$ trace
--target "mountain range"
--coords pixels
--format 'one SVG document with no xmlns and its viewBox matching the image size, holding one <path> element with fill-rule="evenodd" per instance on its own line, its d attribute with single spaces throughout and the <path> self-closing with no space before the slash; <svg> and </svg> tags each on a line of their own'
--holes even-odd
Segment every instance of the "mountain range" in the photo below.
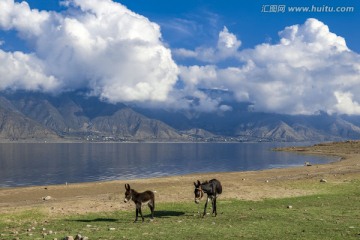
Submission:
<svg viewBox="0 0 360 240">
<path fill-rule="evenodd" d="M 226 102 L 233 110 L 224 112 L 197 112 L 193 110 L 174 110 L 155 108 L 147 108 L 134 105 L 119 104 L 113 104 L 102 101 L 95 97 L 90 97 L 80 92 L 66 93 L 54 96 L 40 93 L 18 92 L 1 92 L 0 97 L 0 142 L 12 141 L 116 141 L 181 141 L 185 142 L 200 141 L 335 141 L 353 139 L 360 139 L 360 116 L 332 115 L 322 112 L 312 115 L 291 115 L 257 112 L 253 111 L 249 103 Z"/>
</svg>

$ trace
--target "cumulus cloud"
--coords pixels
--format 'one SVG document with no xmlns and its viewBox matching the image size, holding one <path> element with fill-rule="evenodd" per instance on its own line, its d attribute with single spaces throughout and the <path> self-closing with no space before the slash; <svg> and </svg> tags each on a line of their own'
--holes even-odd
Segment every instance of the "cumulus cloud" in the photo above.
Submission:
<svg viewBox="0 0 360 240">
<path fill-rule="evenodd" d="M 330 113 L 359 114 L 360 95 L 356 94 L 360 91 L 360 55 L 348 49 L 345 39 L 331 32 L 324 23 L 315 19 L 308 19 L 304 24 L 291 26 L 279 32 L 280 41 L 276 44 L 264 44 L 258 45 L 252 49 L 246 49 L 237 52 L 240 67 L 220 68 L 213 65 L 203 66 L 185 66 L 181 68 L 181 79 L 195 89 L 201 87 L 216 88 L 220 87 L 233 90 L 237 101 L 248 101 L 254 104 L 255 110 L 291 114 L 312 114 L 320 110 Z"/>
<path fill-rule="evenodd" d="M 237 57 L 238 49 L 241 45 L 241 41 L 237 39 L 237 38 L 234 34 L 230 33 L 226 26 L 221 30 L 218 36 L 218 40 L 216 48 L 203 47 L 199 47 L 194 50 L 182 49 L 184 48 L 176 49 L 175 48 L 174 53 L 177 57 L 186 58 L 194 58 L 200 60 L 204 62 L 214 63 L 222 61 L 227 59 Z"/>
<path fill-rule="evenodd" d="M 14 0 L 2 0 L 0 3 L 0 28 L 7 30 L 13 29 L 17 29 L 23 37 L 28 37 L 42 34 L 44 25 L 47 21 L 49 17 L 49 13 L 45 11 L 39 11 L 35 9 L 34 10 L 30 9 L 28 3 L 24 1 L 19 3 L 15 3 Z"/>
<path fill-rule="evenodd" d="M 201 46 L 194 49 L 174 49 L 176 57 L 198 61 L 198 65 L 177 66 L 172 57 L 171 51 L 163 42 L 159 25 L 142 16 L 131 11 L 124 6 L 111 0 L 62 0 L 65 10 L 60 12 L 32 10 L 26 2 L 14 2 L 14 0 L 1 0 L 0 5 L 0 31 L 16 31 L 18 35 L 30 47 L 31 53 L 0 51 L 0 90 L 15 89 L 50 92 L 58 92 L 79 89 L 88 89 L 89 93 L 111 102 L 136 101 L 182 108 L 195 108 L 201 111 L 230 111 L 231 107 L 224 105 L 221 95 L 215 97 L 208 94 L 204 89 L 222 89 L 232 92 L 236 101 L 252 102 L 255 110 L 291 114 L 312 114 L 321 110 L 330 113 L 360 114 L 360 55 L 352 51 L 347 47 L 345 39 L 331 32 L 327 25 L 317 19 L 308 19 L 305 23 L 287 27 L 279 32 L 279 41 L 275 44 L 264 43 L 249 49 L 240 49 L 241 41 L 225 26 L 219 33 L 216 45 L 212 47 Z M 230 58 L 232 62 L 232 67 L 219 67 L 219 63 L 224 66 Z M 0 42 L 0 48 L 4 46 L 4 42 Z"/>
<path fill-rule="evenodd" d="M 354 98 L 353 94 L 349 92 L 345 92 L 335 91 L 334 94 L 337 100 L 337 102 L 335 106 L 334 105 L 334 110 L 336 110 L 339 112 L 346 114 L 355 114 L 359 115 L 360 113 L 360 104 L 356 101 L 353 100 Z"/>
<path fill-rule="evenodd" d="M 9 71 L 13 72 L 7 77 L 7 88 L 22 88 L 27 89 L 28 78 L 21 80 L 22 85 L 16 77 L 25 69 L 30 69 L 38 74 L 32 74 L 36 79 L 37 84 L 46 90 L 61 91 L 83 88 L 90 89 L 91 93 L 111 102 L 128 101 L 164 101 L 169 98 L 169 94 L 177 80 L 178 68 L 172 58 L 170 49 L 166 48 L 162 42 L 160 27 L 145 17 L 131 11 L 121 4 L 108 0 L 67 0 L 62 3 L 68 10 L 60 13 L 32 10 L 26 2 L 17 3 L 12 0 L 5 0 L 0 3 L 0 28 L 4 30 L 15 30 L 23 40 L 28 42 L 33 48 L 33 53 L 29 55 L 23 53 L 21 58 L 9 58 L 14 53 L 6 53 L 8 61 L 0 66 L 0 71 Z M 34 64 L 30 66 L 26 57 L 36 59 Z M 10 68 L 15 61 L 19 62 L 19 69 Z"/>
<path fill-rule="evenodd" d="M 36 56 L 29 54 L 25 54 L 20 52 L 8 53 L 0 50 L 0 60 L 1 64 L 0 69 L 0 74 L 1 78 L 0 85 L 0 90 L 13 89 L 13 90 L 22 89 L 34 91 L 43 91 L 50 92 L 58 88 L 61 83 L 55 78 L 53 76 L 49 76 L 44 73 L 44 68 L 43 64 Z"/>
</svg>

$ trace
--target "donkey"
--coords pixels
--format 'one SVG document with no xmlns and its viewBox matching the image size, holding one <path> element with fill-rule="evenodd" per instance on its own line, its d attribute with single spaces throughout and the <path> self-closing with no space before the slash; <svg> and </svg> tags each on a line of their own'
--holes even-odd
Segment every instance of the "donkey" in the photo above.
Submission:
<svg viewBox="0 0 360 240">
<path fill-rule="evenodd" d="M 216 200 L 218 196 L 218 195 L 222 193 L 222 186 L 220 182 L 216 179 L 211 179 L 208 183 L 208 181 L 201 183 L 198 179 L 196 184 L 194 181 L 195 191 L 194 189 L 195 199 L 195 204 L 199 204 L 205 192 L 207 195 L 207 200 L 205 204 L 203 215 L 203 218 L 206 214 L 206 211 L 207 205 L 210 199 L 212 202 L 212 210 L 213 208 L 212 214 L 218 215 L 217 214 Z"/>
<path fill-rule="evenodd" d="M 134 221 L 134 224 L 138 219 L 139 212 L 142 219 L 142 222 L 144 222 L 144 218 L 142 214 L 141 207 L 143 203 L 148 205 L 151 211 L 151 219 L 155 218 L 154 217 L 155 199 L 155 197 L 154 192 L 150 191 L 146 191 L 141 193 L 139 193 L 133 189 L 131 189 L 129 184 L 125 184 L 125 189 L 126 189 L 124 202 L 126 203 L 127 202 L 131 200 L 135 203 L 136 207 L 136 217 Z"/>
</svg>

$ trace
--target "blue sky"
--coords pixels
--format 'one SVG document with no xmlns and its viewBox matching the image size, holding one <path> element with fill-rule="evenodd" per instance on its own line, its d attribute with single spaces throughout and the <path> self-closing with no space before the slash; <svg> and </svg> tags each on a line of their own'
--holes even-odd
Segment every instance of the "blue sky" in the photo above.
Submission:
<svg viewBox="0 0 360 240">
<path fill-rule="evenodd" d="M 23 89 L 31 91 L 62 92 L 84 87 L 89 89 L 89 93 L 109 102 L 134 102 L 164 107 L 191 108 L 201 111 L 231 111 L 231 107 L 223 104 L 221 97 L 214 99 L 199 90 L 205 88 L 232 91 L 236 102 L 248 101 L 254 103 L 254 108 L 260 111 L 294 114 L 313 114 L 321 110 L 333 114 L 360 114 L 360 56 L 360 32 L 357 25 L 360 19 L 360 4 L 358 0 L 291 0 L 287 1 L 271 0 L 198 0 L 169 1 L 161 0 L 125 0 L 121 1 L 101 0 L 67 0 L 61 2 L 57 0 L 27 0 L 28 5 L 12 0 L 1 0 L 0 5 L 0 59 L 4 64 L 0 68 L 3 78 L 0 90 Z M 291 12 L 291 7 L 316 8 L 318 12 Z M 198 99 L 197 103 L 190 102 L 191 97 Z M 335 11 L 339 8 L 342 12 L 329 12 L 329 8 Z M 346 7 L 351 7 L 350 11 L 344 12 Z"/>
<path fill-rule="evenodd" d="M 217 34 L 222 28 L 225 25 L 244 42 L 244 47 L 250 47 L 268 40 L 278 41 L 278 37 L 277 33 L 285 27 L 290 25 L 302 23 L 308 18 L 314 17 L 326 23 L 333 31 L 347 39 L 348 45 L 353 49 L 360 50 L 360 31 L 356 31 L 360 17 L 360 2 L 355 0 L 350 1 L 336 0 L 307 0 L 303 1 L 293 0 L 286 1 L 282 0 L 255 0 L 224 0 L 194 1 L 188 0 L 182 1 L 150 0 L 126 0 L 121 2 L 131 9 L 148 17 L 163 26 L 163 31 L 164 37 L 173 43 L 181 45 L 184 39 L 183 45 L 190 45 L 196 42 L 216 41 Z M 314 5 L 319 7 L 326 6 L 354 6 L 356 10 L 351 13 L 262 13 L 261 10 L 264 5 L 284 5 L 288 7 L 295 6 L 310 6 Z M 177 19 L 181 19 L 188 20 L 196 24 L 201 31 L 193 33 L 195 37 L 191 36 L 183 36 L 167 26 L 167 23 L 175 22 Z M 173 35 L 177 35 L 182 40 L 177 40 Z"/>
<path fill-rule="evenodd" d="M 345 38 L 350 49 L 360 52 L 360 31 L 357 30 L 360 19 L 360 2 L 357 0 L 300 0 L 271 0 L 226 0 L 222 1 L 216 0 L 187 0 L 179 1 L 157 0 L 124 0 L 122 1 L 115 1 L 125 5 L 131 10 L 144 16 L 157 23 L 161 26 L 164 39 L 172 46 L 177 47 L 190 47 L 200 43 L 210 44 L 216 42 L 217 34 L 225 25 L 243 41 L 243 46 L 252 47 L 265 41 L 278 41 L 278 37 L 277 33 L 285 27 L 290 25 L 302 23 L 308 18 L 316 18 L 322 21 L 328 25 L 332 31 Z M 264 5 L 284 5 L 288 7 L 295 6 L 345 6 L 354 7 L 356 11 L 348 13 L 289 13 L 288 11 L 284 13 L 262 13 L 261 10 Z M 64 8 L 60 7 L 59 0 L 26 0 L 32 8 L 59 11 L 64 10 Z M 196 27 L 197 31 L 192 31 L 190 35 L 177 30 L 172 24 L 180 24 L 179 20 L 190 21 L 195 26 L 182 26 L 187 28 Z"/>
</svg>

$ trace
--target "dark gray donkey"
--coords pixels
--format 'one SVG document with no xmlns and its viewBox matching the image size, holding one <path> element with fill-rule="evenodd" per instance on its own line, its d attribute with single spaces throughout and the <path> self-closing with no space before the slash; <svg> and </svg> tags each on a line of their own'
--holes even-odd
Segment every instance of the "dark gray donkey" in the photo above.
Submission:
<svg viewBox="0 0 360 240">
<path fill-rule="evenodd" d="M 150 191 L 146 191 L 141 193 L 139 193 L 133 189 L 131 189 L 129 184 L 125 184 L 125 189 L 126 189 L 124 202 L 126 203 L 127 202 L 131 200 L 135 203 L 136 207 L 136 217 L 134 221 L 135 223 L 138 219 L 139 212 L 143 222 L 144 222 L 144 218 L 142 214 L 141 208 L 142 204 L 147 204 L 149 207 L 151 211 L 151 219 L 155 218 L 154 217 L 155 199 L 154 192 Z"/>
<path fill-rule="evenodd" d="M 195 199 L 195 203 L 198 204 L 202 198 L 205 192 L 207 195 L 207 200 L 205 204 L 203 215 L 204 216 L 206 215 L 206 211 L 207 205 L 210 199 L 212 202 L 212 206 L 213 212 L 211 213 L 217 215 L 216 198 L 217 200 L 218 195 L 222 193 L 222 186 L 220 182 L 216 179 L 211 179 L 208 183 L 208 181 L 201 183 L 198 179 L 196 184 L 194 181 L 195 191 L 194 189 Z"/>
</svg>

